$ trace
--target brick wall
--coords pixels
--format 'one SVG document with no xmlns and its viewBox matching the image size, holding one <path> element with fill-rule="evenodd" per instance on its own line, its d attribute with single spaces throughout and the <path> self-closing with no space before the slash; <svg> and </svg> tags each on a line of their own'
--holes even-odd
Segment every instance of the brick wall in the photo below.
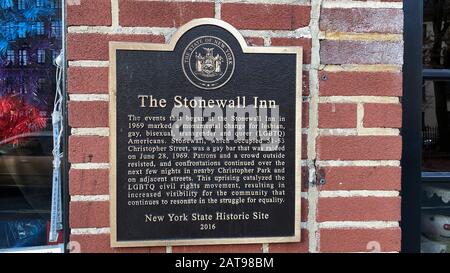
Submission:
<svg viewBox="0 0 450 273">
<path fill-rule="evenodd" d="M 71 164 L 69 176 L 71 201 L 70 206 L 71 240 L 79 242 L 82 252 L 346 252 L 357 252 L 375 249 L 388 252 L 400 250 L 400 202 L 401 112 L 403 45 L 402 37 L 403 25 L 402 1 L 392 0 L 371 1 L 329 0 L 265 0 L 251 1 L 227 0 L 175 1 L 105 0 L 68 1 L 68 60 L 69 124 L 71 128 L 69 140 L 69 160 Z M 126 248 L 111 249 L 109 245 L 108 176 L 108 41 L 132 41 L 167 43 L 180 25 L 199 17 L 214 17 L 227 21 L 240 30 L 250 45 L 278 46 L 283 45 L 300 45 L 304 47 L 304 107 L 303 136 L 304 141 L 302 165 L 303 178 L 302 193 L 302 243 L 205 246 Z"/>
</svg>

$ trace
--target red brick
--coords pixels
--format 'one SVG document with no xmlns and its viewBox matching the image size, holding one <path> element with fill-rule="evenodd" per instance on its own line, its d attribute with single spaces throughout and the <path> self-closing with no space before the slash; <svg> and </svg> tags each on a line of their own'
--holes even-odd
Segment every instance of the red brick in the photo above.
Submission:
<svg viewBox="0 0 450 273">
<path fill-rule="evenodd" d="M 110 245 L 110 234 L 97 234 L 93 235 L 89 234 L 90 235 L 71 235 L 70 238 L 71 242 L 79 244 L 81 253 L 166 253 L 166 247 L 143 247 L 129 248 L 131 247 L 111 248 Z"/>
<path fill-rule="evenodd" d="M 399 41 L 358 41 L 336 40 L 322 40 L 320 46 L 320 56 L 322 64 L 395 64 L 399 65 L 403 64 L 403 42 Z"/>
<path fill-rule="evenodd" d="M 308 235 L 308 230 L 304 229 L 301 229 L 301 240 L 300 242 L 288 243 L 277 243 L 269 244 L 269 253 L 307 253 L 308 251 L 309 243 L 308 245 L 309 240 Z"/>
<path fill-rule="evenodd" d="M 105 25 L 106 26 L 110 26 L 112 22 L 111 9 L 111 0 L 78 0 L 79 4 L 74 4 L 73 5 L 74 1 L 68 1 L 67 8 L 67 20 L 68 26 L 84 25 L 95 26 Z"/>
<path fill-rule="evenodd" d="M 307 157 L 307 136 L 306 134 L 302 134 L 302 146 L 301 144 L 302 152 L 301 159 L 307 159 L 308 155 Z"/>
<path fill-rule="evenodd" d="M 318 214 L 317 219 L 319 222 L 330 221 L 395 221 L 400 220 L 400 197 L 334 197 L 332 198 L 319 198 L 318 207 Z"/>
<path fill-rule="evenodd" d="M 251 46 L 263 46 L 264 44 L 264 39 L 260 37 L 245 37 L 245 39 L 248 45 Z"/>
<path fill-rule="evenodd" d="M 319 103 L 319 128 L 356 128 L 357 109 L 357 105 L 352 103 Z"/>
<path fill-rule="evenodd" d="M 402 9 L 383 9 L 361 8 L 325 8 L 321 10 L 320 23 L 320 29 L 325 31 L 334 32 L 366 32 L 389 33 L 403 33 L 403 13 Z"/>
<path fill-rule="evenodd" d="M 79 228 L 102 227 L 109 227 L 109 202 L 105 201 L 99 202 L 70 202 L 70 224 L 71 228 Z"/>
<path fill-rule="evenodd" d="M 302 222 L 306 222 L 308 218 L 308 214 L 309 206 L 308 199 L 304 198 L 301 198 L 301 220 Z"/>
<path fill-rule="evenodd" d="M 401 243 L 401 230 L 398 228 L 388 228 L 384 229 L 320 229 L 320 252 L 370 252 L 374 251 L 372 246 L 378 243 L 380 247 L 380 252 L 385 252 L 400 251 Z"/>
<path fill-rule="evenodd" d="M 68 113 L 69 125 L 72 127 L 108 127 L 108 102 L 102 101 L 69 101 L 68 106 Z"/>
<path fill-rule="evenodd" d="M 109 153 L 108 149 L 109 145 L 107 137 L 83 136 L 69 136 L 69 162 L 74 163 L 105 163 L 109 162 Z"/>
<path fill-rule="evenodd" d="M 215 5 L 211 2 L 177 2 L 155 1 L 127 0 L 120 0 L 119 5 L 119 25 L 124 26 L 162 27 L 177 27 L 186 23 L 196 18 L 214 17 L 215 13 Z"/>
<path fill-rule="evenodd" d="M 164 43 L 165 40 L 163 36 L 157 35 L 123 35 L 91 34 L 69 33 L 67 39 L 68 55 L 67 57 L 69 61 L 74 60 L 109 60 L 109 41 L 143 42 L 154 43 Z"/>
<path fill-rule="evenodd" d="M 377 127 L 392 128 L 402 128 L 402 109 L 401 104 L 394 104 L 368 103 L 364 105 L 364 115 L 363 126 L 367 128 Z"/>
<path fill-rule="evenodd" d="M 309 179 L 308 181 L 309 175 L 309 171 L 307 167 L 303 166 L 302 168 L 301 166 L 301 191 L 304 192 L 308 191 L 309 185 Z"/>
<path fill-rule="evenodd" d="M 96 67 L 69 67 L 68 72 L 68 93 L 108 93 L 108 68 Z"/>
<path fill-rule="evenodd" d="M 318 158 L 321 160 L 400 160 L 402 148 L 401 136 L 320 136 L 318 139 L 317 149 L 318 153 Z"/>
<path fill-rule="evenodd" d="M 380 72 L 329 72 L 321 71 L 319 75 L 320 83 L 320 87 L 319 92 L 321 96 L 402 96 L 402 73 Z"/>
<path fill-rule="evenodd" d="M 309 126 L 309 103 L 307 102 L 303 102 L 302 105 L 302 128 L 308 128 Z"/>
<path fill-rule="evenodd" d="M 71 195 L 104 195 L 109 194 L 109 171 L 105 169 L 70 169 L 69 174 L 69 186 Z"/>
<path fill-rule="evenodd" d="M 303 47 L 303 63 L 308 65 L 311 61 L 311 39 L 303 38 L 272 38 L 271 41 L 271 45 L 274 46 L 299 46 Z"/>
<path fill-rule="evenodd" d="M 320 190 L 400 190 L 401 172 L 401 167 L 325 167 L 319 170 L 318 178 L 326 178 L 326 184 L 320 186 Z"/>
<path fill-rule="evenodd" d="M 172 253 L 262 253 L 262 244 L 242 244 L 240 245 L 210 245 L 188 246 L 172 246 Z"/>
<path fill-rule="evenodd" d="M 226 4 L 222 4 L 221 13 L 221 18 L 239 29 L 270 30 L 294 30 L 298 28 L 308 26 L 310 19 L 310 6 L 296 5 L 251 4 L 231 3 Z"/>
<path fill-rule="evenodd" d="M 304 96 L 308 96 L 309 94 L 309 72 L 307 71 L 303 71 L 302 76 L 303 76 L 302 85 L 303 85 L 302 94 Z"/>
</svg>

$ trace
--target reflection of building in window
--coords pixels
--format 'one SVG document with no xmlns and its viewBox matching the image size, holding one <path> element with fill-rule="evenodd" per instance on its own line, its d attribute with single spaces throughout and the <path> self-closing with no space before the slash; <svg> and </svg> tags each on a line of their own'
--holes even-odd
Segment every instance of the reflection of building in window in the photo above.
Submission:
<svg viewBox="0 0 450 273">
<path fill-rule="evenodd" d="M 19 38 L 26 38 L 26 27 L 25 23 L 20 23 L 19 25 L 18 34 Z"/>
<path fill-rule="evenodd" d="M 8 64 L 14 64 L 15 62 L 15 51 L 11 49 L 7 50 L 7 60 Z"/>
<path fill-rule="evenodd" d="M 18 0 L 18 2 L 17 6 L 19 10 L 24 10 L 26 8 L 25 4 L 25 0 Z"/>
<path fill-rule="evenodd" d="M 59 49 L 58 51 L 56 50 L 52 50 L 52 62 L 56 61 L 55 60 L 59 55 Z"/>
<path fill-rule="evenodd" d="M 19 65 L 22 66 L 27 66 L 28 62 L 28 54 L 26 49 L 23 49 L 19 50 Z"/>
<path fill-rule="evenodd" d="M 37 62 L 41 64 L 45 63 L 45 50 L 43 49 L 38 49 L 37 52 Z"/>
<path fill-rule="evenodd" d="M 23 84 L 21 85 L 20 86 L 19 93 L 22 94 L 27 94 L 27 90 L 25 85 Z"/>
<path fill-rule="evenodd" d="M 44 35 L 45 33 L 45 31 L 44 22 L 37 22 L 34 26 L 35 31 L 36 35 Z"/>
<path fill-rule="evenodd" d="M 60 8 L 61 6 L 61 0 L 51 0 L 50 3 L 50 7 L 53 8 Z"/>
<path fill-rule="evenodd" d="M 52 21 L 51 26 L 51 33 L 52 37 L 56 37 L 57 38 L 61 37 L 61 22 L 59 21 Z"/>
<path fill-rule="evenodd" d="M 43 7 L 44 6 L 44 2 L 46 1 L 42 0 L 36 0 L 36 6 L 39 7 Z"/>
</svg>

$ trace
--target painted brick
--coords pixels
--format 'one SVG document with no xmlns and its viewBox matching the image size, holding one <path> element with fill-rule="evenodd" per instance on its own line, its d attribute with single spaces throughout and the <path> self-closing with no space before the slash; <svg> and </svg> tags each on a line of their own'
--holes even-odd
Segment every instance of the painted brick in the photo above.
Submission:
<svg viewBox="0 0 450 273">
<path fill-rule="evenodd" d="M 143 247 L 135 248 L 137 247 L 129 248 L 110 248 L 110 234 L 105 234 L 73 235 L 73 233 L 70 237 L 71 242 L 76 242 L 80 244 L 80 253 L 166 253 L 166 247 Z"/>
<path fill-rule="evenodd" d="M 317 149 L 318 153 L 318 158 L 321 160 L 400 160 L 401 156 L 402 144 L 400 136 L 320 136 L 318 139 Z"/>
<path fill-rule="evenodd" d="M 326 8 L 321 10 L 320 25 L 321 30 L 333 32 L 367 32 L 390 33 L 403 33 L 403 11 L 400 9 L 387 9 L 379 8 L 381 9 L 361 8 Z"/>
<path fill-rule="evenodd" d="M 112 22 L 111 9 L 111 0 L 80 0 L 78 1 L 67 1 L 67 22 L 68 26 L 75 26 L 79 25 L 88 26 L 110 26 Z"/>
<path fill-rule="evenodd" d="M 357 109 L 357 105 L 353 103 L 319 103 L 319 128 L 356 128 Z"/>
<path fill-rule="evenodd" d="M 69 33 L 67 39 L 67 46 L 68 48 L 67 57 L 69 61 L 74 60 L 109 60 L 109 41 L 117 41 L 138 42 L 161 43 L 165 42 L 164 36 L 158 35 L 130 35 L 120 34 L 116 35 L 100 34 L 91 34 Z"/>
<path fill-rule="evenodd" d="M 248 45 L 251 46 L 263 46 L 264 44 L 264 39 L 260 37 L 245 37 L 245 39 Z"/>
<path fill-rule="evenodd" d="M 196 18 L 214 17 L 215 6 L 213 2 L 178 2 L 156 1 L 124 0 L 119 0 L 119 25 L 124 26 L 161 27 L 178 27 Z"/>
<path fill-rule="evenodd" d="M 71 169 L 69 172 L 69 186 L 71 195 L 105 195 L 109 193 L 109 170 L 103 169 Z"/>
<path fill-rule="evenodd" d="M 108 93 L 108 68 L 98 67 L 68 67 L 68 93 Z"/>
<path fill-rule="evenodd" d="M 269 253 L 307 253 L 309 244 L 307 243 L 309 242 L 308 237 L 308 230 L 304 229 L 301 229 L 301 240 L 300 242 L 288 243 L 277 243 L 269 244 Z"/>
<path fill-rule="evenodd" d="M 105 163 L 109 162 L 109 153 L 108 149 L 109 145 L 108 139 L 107 137 L 85 136 L 69 136 L 69 162 L 74 163 Z"/>
<path fill-rule="evenodd" d="M 309 26 L 311 6 L 293 5 L 272 5 L 232 3 L 228 3 L 226 4 L 222 4 L 221 11 L 222 20 L 226 21 L 239 29 L 268 30 L 294 30 L 298 28 L 307 26 Z"/>
<path fill-rule="evenodd" d="M 71 228 L 79 228 L 102 227 L 109 227 L 109 202 L 103 201 L 99 202 L 70 202 L 70 224 Z"/>
<path fill-rule="evenodd" d="M 329 72 L 321 71 L 319 74 L 320 83 L 319 92 L 321 96 L 402 96 L 402 77 L 401 73 L 381 72 Z"/>
<path fill-rule="evenodd" d="M 321 63 L 324 64 L 397 64 L 399 65 L 403 63 L 403 42 L 379 41 L 355 41 L 323 40 L 321 42 L 320 53 Z"/>
<path fill-rule="evenodd" d="M 400 220 L 400 197 L 334 197 L 332 198 L 319 198 L 318 205 L 318 211 L 317 220 L 318 222 L 331 221 L 394 221 Z"/>
<path fill-rule="evenodd" d="M 324 167 L 319 169 L 318 174 L 319 179 L 324 177 L 326 180 L 326 184 L 320 186 L 320 190 L 400 190 L 401 172 L 400 167 Z"/>
<path fill-rule="evenodd" d="M 172 253 L 262 253 L 262 244 L 242 244 L 240 245 L 210 245 L 188 246 L 172 246 Z"/>
<path fill-rule="evenodd" d="M 386 229 L 320 229 L 320 252 L 369 252 L 374 251 L 373 246 L 374 243 L 378 242 L 380 247 L 380 252 L 385 252 L 400 251 L 401 243 L 401 230 L 398 228 L 388 228 Z"/>
<path fill-rule="evenodd" d="M 98 127 L 108 127 L 108 102 L 102 101 L 69 101 L 68 106 L 68 113 L 69 125 L 72 127 L 85 127 L 89 128 Z"/>
<path fill-rule="evenodd" d="M 368 128 L 373 127 L 401 128 L 402 124 L 402 109 L 401 104 L 385 104 L 369 103 L 364 105 L 364 116 L 363 125 Z"/>
<path fill-rule="evenodd" d="M 302 46 L 303 48 L 303 63 L 306 64 L 310 64 L 311 62 L 311 39 L 305 38 L 272 38 L 271 41 L 271 45 L 274 46 Z"/>
</svg>

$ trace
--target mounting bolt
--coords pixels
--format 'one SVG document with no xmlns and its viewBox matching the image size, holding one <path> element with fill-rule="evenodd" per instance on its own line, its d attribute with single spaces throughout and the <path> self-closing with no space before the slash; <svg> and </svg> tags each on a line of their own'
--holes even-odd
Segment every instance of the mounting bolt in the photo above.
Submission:
<svg viewBox="0 0 450 273">
<path fill-rule="evenodd" d="M 323 185 L 326 184 L 326 179 L 322 178 L 319 180 L 319 185 Z"/>
<path fill-rule="evenodd" d="M 321 76 L 323 77 L 321 77 L 323 81 L 327 81 L 328 80 L 328 76 L 325 74 L 323 75 Z"/>
</svg>

